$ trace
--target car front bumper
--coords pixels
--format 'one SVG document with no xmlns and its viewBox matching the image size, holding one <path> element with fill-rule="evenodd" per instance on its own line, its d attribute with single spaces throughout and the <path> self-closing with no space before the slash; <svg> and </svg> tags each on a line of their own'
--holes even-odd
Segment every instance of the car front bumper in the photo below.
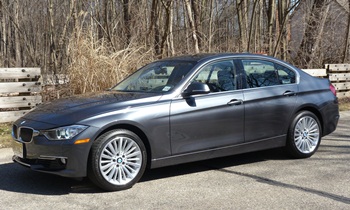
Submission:
<svg viewBox="0 0 350 210">
<path fill-rule="evenodd" d="M 31 140 L 26 142 L 15 136 L 13 136 L 14 140 L 12 144 L 12 148 L 14 153 L 13 161 L 22 165 L 30 168 L 33 170 L 68 177 L 83 177 L 87 176 L 87 169 L 88 159 L 93 137 L 97 130 L 95 127 L 90 127 L 74 138 L 69 140 L 59 141 L 50 141 L 44 135 L 33 136 Z M 74 144 L 77 139 L 90 139 L 89 142 L 81 144 Z"/>
<path fill-rule="evenodd" d="M 80 145 L 76 146 L 74 145 L 70 148 L 66 148 L 63 146 L 56 146 L 48 145 L 50 146 L 38 145 L 30 145 L 22 143 L 17 142 L 15 143 L 19 145 L 13 147 L 13 149 L 15 154 L 12 159 L 13 161 L 22 165 L 30 168 L 33 170 L 48 173 L 54 174 L 67 177 L 85 177 L 87 173 L 86 171 L 87 167 L 88 151 L 90 147 L 87 145 Z M 38 150 L 35 148 L 40 148 L 40 153 L 33 153 Z M 51 151 L 55 149 L 55 153 Z M 23 149 L 18 149 L 20 147 Z M 22 154 L 19 153 L 22 151 Z M 14 149 L 16 147 L 18 148 Z"/>
</svg>

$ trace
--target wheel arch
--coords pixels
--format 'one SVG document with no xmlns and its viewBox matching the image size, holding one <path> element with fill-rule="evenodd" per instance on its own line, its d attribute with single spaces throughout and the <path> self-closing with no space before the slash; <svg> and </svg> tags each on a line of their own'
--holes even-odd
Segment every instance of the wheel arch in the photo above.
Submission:
<svg viewBox="0 0 350 210">
<path fill-rule="evenodd" d="M 320 111 L 316 107 L 310 106 L 304 106 L 306 107 L 302 107 L 295 112 L 295 116 L 296 115 L 301 112 L 304 111 L 308 111 L 314 114 L 315 114 L 318 119 L 320 123 L 321 129 L 321 135 L 322 135 L 324 128 L 324 122 L 323 117 Z"/>
<path fill-rule="evenodd" d="M 123 124 L 116 124 L 106 127 L 98 133 L 94 140 L 98 138 L 105 133 L 112 130 L 119 129 L 123 129 L 128 130 L 138 135 L 144 144 L 146 148 L 147 156 L 147 162 L 146 167 L 149 168 L 151 164 L 152 154 L 152 152 L 150 144 L 149 139 L 145 133 L 138 127 L 137 126 L 125 123 L 121 123 Z M 90 147 L 89 156 L 90 158 L 91 149 Z M 88 159 L 87 161 L 89 161 Z"/>
</svg>

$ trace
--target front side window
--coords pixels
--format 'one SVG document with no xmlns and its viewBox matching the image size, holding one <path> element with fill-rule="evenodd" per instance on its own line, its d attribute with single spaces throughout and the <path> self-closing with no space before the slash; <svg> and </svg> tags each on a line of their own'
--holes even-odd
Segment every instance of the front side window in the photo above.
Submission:
<svg viewBox="0 0 350 210">
<path fill-rule="evenodd" d="M 202 69 L 195 77 L 192 81 L 200 82 L 203 83 L 207 84 L 212 92 L 228 91 L 237 89 L 236 74 L 236 69 L 234 63 L 231 61 L 219 61 L 221 62 L 216 62 L 208 65 L 203 68 Z"/>
<path fill-rule="evenodd" d="M 285 67 L 275 63 L 267 61 L 257 60 L 242 60 L 242 62 L 246 76 L 247 87 L 250 88 L 262 87 L 279 85 L 284 84 L 290 84 L 295 83 L 295 72 Z"/>
<path fill-rule="evenodd" d="M 179 61 L 159 61 L 147 65 L 136 72 L 113 88 L 111 89 L 114 90 L 132 92 L 167 92 L 173 89 L 190 71 L 196 63 L 195 62 Z"/>
</svg>

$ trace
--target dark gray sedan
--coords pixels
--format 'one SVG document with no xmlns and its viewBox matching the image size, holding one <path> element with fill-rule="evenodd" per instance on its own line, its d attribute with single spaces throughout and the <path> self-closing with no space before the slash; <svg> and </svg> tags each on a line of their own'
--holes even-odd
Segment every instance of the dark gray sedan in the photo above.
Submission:
<svg viewBox="0 0 350 210">
<path fill-rule="evenodd" d="M 339 119 L 338 103 L 334 86 L 326 79 L 315 78 L 280 60 L 270 57 L 251 54 L 203 54 L 169 58 L 153 62 L 145 66 L 108 91 L 83 95 L 56 101 L 40 106 L 15 122 L 13 126 L 14 150 L 15 154 L 13 160 L 34 170 L 69 177 L 88 177 L 98 186 L 109 191 L 126 189 L 134 185 L 142 176 L 146 168 L 154 168 L 266 149 L 284 147 L 291 156 L 297 158 L 307 158 L 315 153 L 321 141 L 321 137 L 329 134 L 335 130 Z"/>
</svg>

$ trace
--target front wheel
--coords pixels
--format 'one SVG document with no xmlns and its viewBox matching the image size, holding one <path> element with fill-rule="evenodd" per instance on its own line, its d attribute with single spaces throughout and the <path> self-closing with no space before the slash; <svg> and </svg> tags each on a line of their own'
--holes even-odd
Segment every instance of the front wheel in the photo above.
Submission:
<svg viewBox="0 0 350 210">
<path fill-rule="evenodd" d="M 310 157 L 316 152 L 321 141 L 321 128 L 320 123 L 316 115 L 311 112 L 307 111 L 302 111 L 297 114 L 293 120 L 290 126 L 287 139 L 287 150 L 293 157 L 298 158 L 305 158 Z"/>
<path fill-rule="evenodd" d="M 104 190 L 113 191 L 127 189 L 131 187 L 140 179 L 144 172 L 146 167 L 147 157 L 145 146 L 141 139 L 134 133 L 128 130 L 120 129 L 112 130 L 100 136 L 93 144 L 89 161 L 90 166 L 89 168 L 88 175 L 91 181 Z"/>
</svg>

